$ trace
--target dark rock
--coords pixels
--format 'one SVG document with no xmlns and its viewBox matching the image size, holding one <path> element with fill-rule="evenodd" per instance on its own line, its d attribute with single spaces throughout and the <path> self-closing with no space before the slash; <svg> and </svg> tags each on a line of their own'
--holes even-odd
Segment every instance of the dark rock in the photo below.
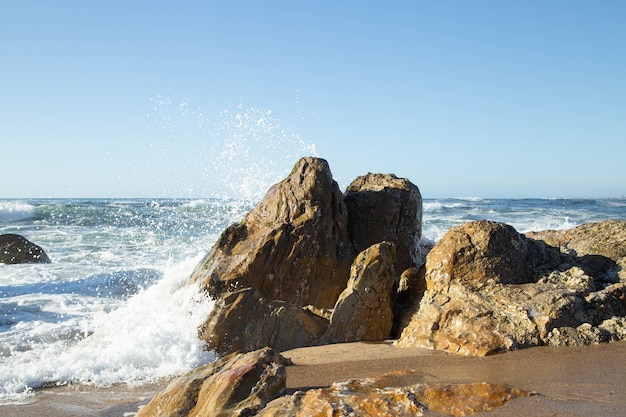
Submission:
<svg viewBox="0 0 626 417">
<path fill-rule="evenodd" d="M 399 273 L 408 268 L 420 266 L 420 242 L 422 230 L 422 199 L 419 188 L 406 179 L 398 178 L 392 174 L 375 174 L 369 173 L 354 180 L 347 188 L 345 194 L 345 201 L 348 212 L 348 231 L 356 253 L 360 252 L 374 244 L 385 241 L 392 243 L 396 246 L 396 255 L 395 270 Z"/>
<path fill-rule="evenodd" d="M 2 234 L 0 237 L 0 263 L 11 264 L 36 263 L 49 263 L 51 262 L 48 256 L 42 248 L 19 235 L 13 234 Z"/>
</svg>

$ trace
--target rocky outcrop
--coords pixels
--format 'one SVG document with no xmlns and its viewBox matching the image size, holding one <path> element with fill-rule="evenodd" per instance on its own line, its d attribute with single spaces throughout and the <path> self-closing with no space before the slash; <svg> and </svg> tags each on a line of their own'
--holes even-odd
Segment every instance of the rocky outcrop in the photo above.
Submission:
<svg viewBox="0 0 626 417">
<path fill-rule="evenodd" d="M 396 260 L 394 264 L 395 269 L 399 274 L 408 268 L 420 266 L 420 242 L 422 230 L 422 198 L 418 187 L 406 179 L 398 178 L 392 174 L 368 174 L 355 179 L 347 188 L 345 194 L 345 201 L 349 218 L 348 229 L 351 241 L 356 253 L 360 252 L 374 244 L 385 241 L 393 243 L 396 247 Z"/>
<path fill-rule="evenodd" d="M 43 249 L 22 236 L 14 234 L 2 234 L 0 237 L 0 263 L 9 264 L 38 263 L 50 263 L 50 259 Z"/>
<path fill-rule="evenodd" d="M 155 396 L 146 406 L 140 409 L 138 416 L 163 417 L 201 416 L 206 417 L 230 416 L 235 417 L 253 415 L 270 401 L 278 397 L 284 393 L 286 381 L 285 359 L 270 349 L 264 349 L 253 352 L 232 354 L 175 379 L 160 393 Z"/>
<path fill-rule="evenodd" d="M 428 410 L 439 415 L 462 416 L 479 412 L 489 411 L 505 404 L 513 398 L 531 395 L 523 390 L 504 385 L 483 383 L 459 384 L 421 383 L 406 386 L 398 380 L 410 380 L 413 373 L 409 371 L 392 373 L 375 378 L 352 380 L 334 383 L 329 387 L 299 391 L 291 395 L 281 397 L 271 402 L 256 415 L 260 417 L 325 416 L 332 417 L 367 416 L 385 416 L 394 417 L 422 415 L 424 411 Z"/>
<path fill-rule="evenodd" d="M 393 266 L 396 252 L 394 244 L 383 242 L 372 246 L 360 253 L 351 268 L 351 274 L 347 287 L 339 297 L 331 315 L 329 330 L 325 338 L 328 343 L 336 343 L 358 341 L 381 341 L 389 338 L 391 333 L 393 321 L 393 302 L 392 298 L 395 275 Z"/>
<path fill-rule="evenodd" d="M 560 250 L 546 242 L 527 238 L 505 224 L 486 221 L 475 221 L 451 229 L 434 247 L 426 259 L 425 274 L 427 289 L 415 314 L 397 342 L 397 346 L 418 346 L 477 356 L 537 345 L 572 345 L 623 339 L 626 334 L 624 283 L 607 284 L 604 280 L 616 263 L 603 255 L 586 253 L 582 258 Z M 617 255 L 621 254 L 626 229 L 622 223 L 622 232 L 606 236 Z M 595 269 L 586 268 L 585 256 L 603 257 L 603 262 L 594 261 L 594 265 L 603 265 Z M 574 230 L 565 234 L 575 241 L 581 236 Z M 606 225 L 600 223 L 592 227 L 601 231 Z M 590 226 L 579 229 L 587 235 Z"/>
<path fill-rule="evenodd" d="M 331 308 L 346 285 L 353 256 L 348 233 L 348 217 L 342 194 L 332 176 L 327 162 L 317 158 L 304 158 L 298 161 L 288 177 L 271 188 L 261 202 L 245 216 L 241 223 L 229 227 L 192 274 L 191 281 L 198 283 L 215 299 L 226 292 L 249 287 L 256 289 L 266 298 L 283 301 L 296 306 L 314 305 L 319 308 Z"/>
<path fill-rule="evenodd" d="M 390 336 L 396 307 L 400 305 L 395 299 L 394 291 L 402 271 L 414 267 L 421 259 L 418 245 L 421 235 L 422 200 L 418 188 L 405 179 L 399 179 L 393 175 L 371 174 L 358 178 L 348 188 L 345 198 L 332 178 L 327 162 L 317 158 L 304 158 L 298 161 L 288 177 L 271 188 L 259 204 L 245 216 L 241 223 L 229 226 L 192 274 L 190 281 L 201 286 L 216 302 L 216 306 L 200 331 L 201 338 L 220 354 L 269 346 L 280 351 L 313 344 L 365 340 L 384 340 Z"/>
<path fill-rule="evenodd" d="M 253 351 L 268 346 L 280 351 L 317 344 L 322 335 L 327 331 L 328 321 L 306 309 L 280 301 L 266 299 L 256 289 L 249 288 L 229 293 L 218 299 L 204 326 L 200 330 L 200 337 L 207 342 L 207 348 L 214 351 L 219 355 L 225 355 L 237 351 Z"/>
</svg>

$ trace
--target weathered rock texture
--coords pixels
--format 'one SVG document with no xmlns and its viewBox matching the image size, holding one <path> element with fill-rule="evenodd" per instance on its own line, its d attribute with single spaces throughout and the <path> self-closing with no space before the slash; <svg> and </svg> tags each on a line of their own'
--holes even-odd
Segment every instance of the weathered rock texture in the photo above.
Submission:
<svg viewBox="0 0 626 417">
<path fill-rule="evenodd" d="M 293 395 L 281 397 L 271 402 L 256 415 L 260 417 L 326 416 L 330 417 L 367 416 L 411 416 L 420 415 L 426 410 L 445 415 L 460 416 L 493 409 L 506 403 L 513 398 L 530 395 L 524 391 L 503 385 L 482 383 L 466 384 L 449 384 L 423 383 L 412 385 L 397 384 L 396 379 L 410 379 L 411 372 L 399 372 L 374 378 L 347 381 L 334 383 L 329 387 L 297 392 Z"/>
<path fill-rule="evenodd" d="M 11 264 L 36 263 L 49 263 L 50 259 L 43 249 L 22 236 L 14 234 L 2 234 L 0 237 L 0 263 Z"/>
<path fill-rule="evenodd" d="M 265 297 L 286 302 L 298 306 L 313 305 L 319 308 L 331 308 L 346 285 L 353 255 L 347 229 L 348 217 L 342 194 L 332 176 L 327 162 L 317 158 L 303 158 L 297 163 L 289 176 L 271 188 L 261 202 L 247 214 L 241 223 L 230 226 L 192 274 L 191 280 L 198 283 L 213 297 L 218 297 L 225 292 L 250 287 L 256 289 Z"/>
<path fill-rule="evenodd" d="M 220 354 L 269 346 L 280 351 L 313 344 L 365 340 L 384 340 L 390 336 L 396 306 L 394 288 L 403 270 L 416 265 L 420 258 L 418 243 L 421 236 L 422 201 L 418 188 L 407 180 L 390 175 L 370 174 L 359 178 L 349 187 L 345 199 L 333 180 L 327 162 L 316 158 L 303 158 L 297 163 L 288 177 L 271 188 L 262 201 L 238 223 L 229 227 L 192 274 L 191 282 L 197 283 L 216 300 L 216 307 L 201 330 L 201 337 Z"/>
<path fill-rule="evenodd" d="M 400 273 L 408 268 L 420 266 L 420 241 L 422 229 L 422 199 L 419 189 L 407 179 L 399 178 L 392 174 L 375 174 L 369 173 L 354 180 L 347 188 L 345 194 L 345 201 L 349 218 L 348 229 L 351 241 L 357 253 L 364 250 L 374 244 L 385 241 L 396 245 L 396 253 L 395 270 Z"/>
<path fill-rule="evenodd" d="M 350 278 L 347 287 L 339 297 L 331 315 L 329 331 L 326 337 L 329 342 L 334 343 L 358 341 L 381 341 L 389 338 L 391 333 L 393 321 L 393 302 L 392 298 L 395 275 L 393 266 L 396 252 L 394 244 L 384 242 L 373 245 L 360 253 L 352 266 Z"/>
<path fill-rule="evenodd" d="M 291 395 L 286 394 L 286 369 L 289 361 L 269 348 L 245 354 L 235 353 L 175 379 L 147 405 L 140 410 L 138 416 L 165 417 L 201 416 L 205 417 L 284 416 L 399 416 L 420 415 L 425 409 L 445 415 L 461 416 L 491 409 L 503 405 L 513 398 L 530 395 L 523 390 L 499 384 L 477 383 L 463 384 L 411 383 L 424 377 L 421 373 L 409 370 L 386 374 L 378 377 L 333 383 L 330 387 L 298 391 Z"/>
<path fill-rule="evenodd" d="M 200 330 L 200 337 L 207 342 L 207 347 L 220 355 L 224 355 L 237 351 L 252 351 L 268 346 L 280 351 L 317 344 L 322 335 L 326 332 L 328 321 L 306 309 L 280 301 L 266 299 L 256 289 L 248 288 L 226 294 L 218 300 L 206 323 Z"/>
<path fill-rule="evenodd" d="M 396 344 L 400 346 L 418 346 L 477 356 L 508 350 L 545 344 L 556 345 L 574 345 L 624 339 L 626 335 L 625 283 L 615 282 L 625 249 L 626 222 L 604 222 L 585 225 L 567 232 L 555 232 L 547 236 L 559 236 L 558 246 L 552 246 L 556 241 L 544 241 L 527 238 L 505 224 L 487 221 L 475 221 L 451 229 L 434 247 L 427 257 L 425 270 L 427 289 L 416 313 Z M 588 237 L 605 242 L 611 250 L 603 254 L 570 252 L 574 246 L 595 253 Z M 588 259 L 593 259 L 593 268 L 589 267 Z M 565 253 L 558 248 L 568 248 Z"/>
<path fill-rule="evenodd" d="M 188 417 L 199 416 L 206 417 L 229 416 L 236 417 L 253 415 L 270 401 L 285 393 L 286 375 L 284 365 L 285 359 L 270 349 L 263 349 L 245 354 L 235 353 L 173 380 L 163 391 L 155 396 L 148 405 L 140 409 L 138 416 L 163 417 Z"/>
</svg>

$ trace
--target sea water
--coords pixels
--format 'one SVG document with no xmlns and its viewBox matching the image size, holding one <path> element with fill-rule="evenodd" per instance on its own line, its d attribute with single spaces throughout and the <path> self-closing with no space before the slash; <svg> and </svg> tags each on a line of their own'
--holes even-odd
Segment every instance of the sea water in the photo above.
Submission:
<svg viewBox="0 0 626 417">
<path fill-rule="evenodd" d="M 215 359 L 197 337 L 197 328 L 211 310 L 212 302 L 187 283 L 192 270 L 211 247 L 225 227 L 238 220 L 254 205 L 250 202 L 227 199 L 186 200 L 156 199 L 119 200 L 111 199 L 0 200 L 0 233 L 17 233 L 42 246 L 52 260 L 50 264 L 0 265 L 0 402 L 23 400 L 35 388 L 53 384 L 83 383 L 104 386 L 121 383 L 141 384 L 183 373 Z M 450 227 L 472 220 L 488 219 L 509 223 L 520 231 L 570 228 L 586 222 L 626 218 L 626 199 L 503 199 L 452 198 L 448 199 L 425 199 L 423 207 L 423 240 L 431 243 L 441 238 Z"/>
</svg>

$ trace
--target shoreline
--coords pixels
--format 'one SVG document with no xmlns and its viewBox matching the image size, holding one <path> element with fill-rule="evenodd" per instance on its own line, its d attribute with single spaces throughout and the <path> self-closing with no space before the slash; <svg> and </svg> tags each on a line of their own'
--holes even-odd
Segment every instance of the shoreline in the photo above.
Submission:
<svg viewBox="0 0 626 417">
<path fill-rule="evenodd" d="M 417 348 L 397 348 L 388 343 L 375 343 L 359 342 L 300 348 L 281 353 L 294 363 L 287 367 L 287 391 L 327 386 L 334 382 L 355 378 L 373 377 L 397 370 L 412 370 L 416 371 L 405 383 L 435 382 L 456 383 L 485 382 L 506 384 L 538 394 L 523 398 L 514 399 L 505 406 L 473 416 L 513 416 L 522 415 L 545 416 L 587 416 L 626 415 L 626 347 L 626 341 L 579 347 L 535 347 L 478 358 L 461 356 L 439 351 Z M 19 415 L 25 417 L 45 415 L 51 417 L 71 416 L 131 417 L 156 394 L 169 383 L 169 379 L 137 387 L 122 385 L 105 388 L 82 385 L 39 389 L 27 404 L 0 405 L 0 417 Z M 438 415 L 427 411 L 424 416 Z"/>
</svg>

